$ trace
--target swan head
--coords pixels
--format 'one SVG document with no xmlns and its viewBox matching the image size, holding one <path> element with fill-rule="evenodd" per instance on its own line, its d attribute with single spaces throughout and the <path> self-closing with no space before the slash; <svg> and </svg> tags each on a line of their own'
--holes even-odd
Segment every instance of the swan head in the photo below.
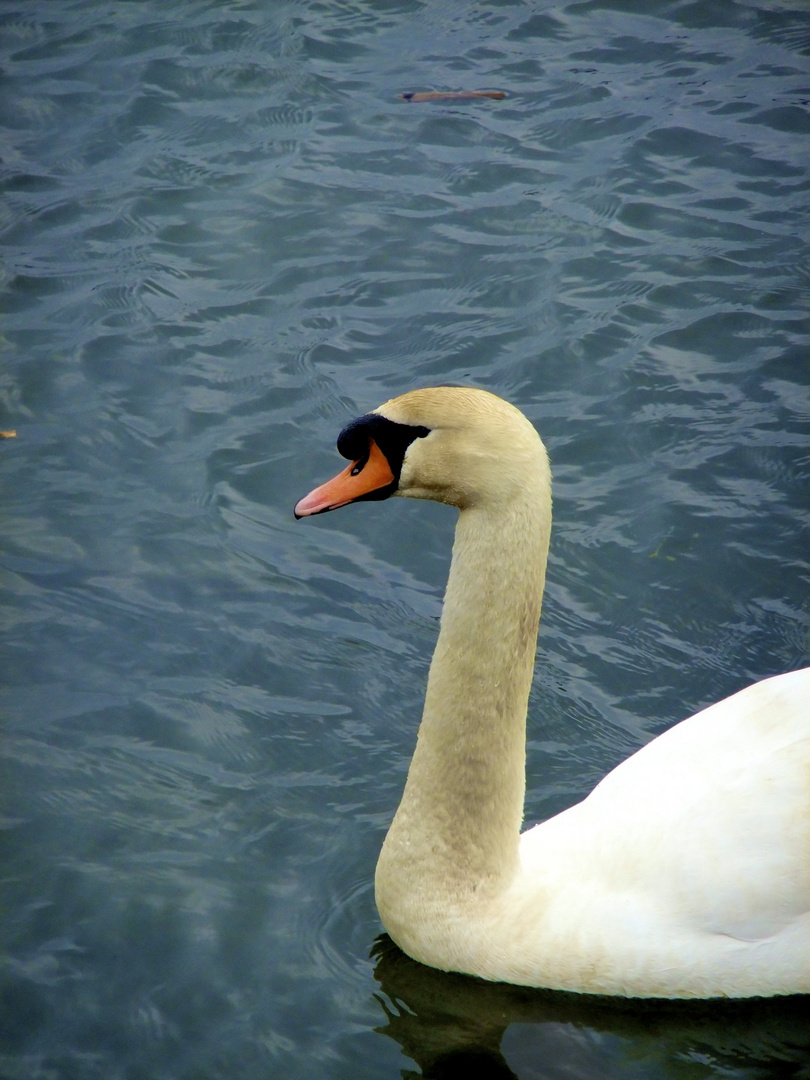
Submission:
<svg viewBox="0 0 810 1080">
<path fill-rule="evenodd" d="M 294 515 L 299 518 L 326 512 L 354 502 L 384 499 L 393 496 L 428 499 L 451 505 L 463 510 L 482 505 L 504 507 L 517 496 L 525 496 L 527 485 L 541 480 L 540 489 L 550 485 L 546 452 L 536 431 L 520 411 L 506 401 L 486 391 L 460 387 L 439 387 L 415 390 L 388 401 L 375 410 L 351 422 L 338 436 L 337 449 L 351 464 L 338 475 L 297 502 Z"/>
</svg>

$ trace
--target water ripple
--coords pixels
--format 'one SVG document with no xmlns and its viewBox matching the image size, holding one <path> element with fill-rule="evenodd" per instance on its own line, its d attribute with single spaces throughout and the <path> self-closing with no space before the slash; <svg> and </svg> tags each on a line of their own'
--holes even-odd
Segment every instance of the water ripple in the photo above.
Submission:
<svg viewBox="0 0 810 1080">
<path fill-rule="evenodd" d="M 807 596 L 807 298 L 807 21 L 802 6 L 769 0 L 716 4 L 566 2 L 546 12 L 520 3 L 154 3 L 8 2 L 0 12 L 2 72 L 0 426 L 19 433 L 0 444 L 3 515 L 3 784 L 5 1004 L 0 1053 L 9 1075 L 352 1077 L 394 1076 L 404 1063 L 378 1036 L 368 949 L 378 930 L 370 886 L 377 849 L 401 790 L 414 740 L 452 538 L 451 514 L 402 500 L 296 525 L 293 501 L 340 466 L 333 439 L 348 418 L 415 384 L 435 381 L 480 384 L 515 399 L 540 427 L 555 470 L 555 529 L 530 726 L 529 816 L 548 814 L 580 797 L 610 765 L 683 715 L 757 677 L 807 662 L 810 635 Z M 504 101 L 403 103 L 404 89 L 503 88 Z M 601 1076 L 615 1068 L 607 1038 L 594 1043 Z M 573 1044 L 592 1029 L 556 1026 Z M 741 1077 L 760 1066 L 740 1058 Z"/>
</svg>

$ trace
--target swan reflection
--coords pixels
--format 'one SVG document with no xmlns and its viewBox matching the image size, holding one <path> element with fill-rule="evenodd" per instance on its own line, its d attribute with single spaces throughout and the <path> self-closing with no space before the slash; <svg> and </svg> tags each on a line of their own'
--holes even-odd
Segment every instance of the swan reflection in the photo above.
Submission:
<svg viewBox="0 0 810 1080">
<path fill-rule="evenodd" d="M 374 974 L 382 992 L 376 996 L 386 1021 L 376 1030 L 397 1042 L 420 1069 L 422 1077 L 434 1080 L 466 1080 L 473 1075 L 497 1078 L 604 1077 L 610 1064 L 624 1075 L 674 1077 L 700 1080 L 733 1071 L 734 1077 L 799 1076 L 810 1061 L 810 995 L 776 999 L 689 1001 L 660 1001 L 604 998 L 517 987 L 439 971 L 410 960 L 385 934 L 373 944 Z M 405 1071 L 407 1080 L 420 1074 Z"/>
</svg>

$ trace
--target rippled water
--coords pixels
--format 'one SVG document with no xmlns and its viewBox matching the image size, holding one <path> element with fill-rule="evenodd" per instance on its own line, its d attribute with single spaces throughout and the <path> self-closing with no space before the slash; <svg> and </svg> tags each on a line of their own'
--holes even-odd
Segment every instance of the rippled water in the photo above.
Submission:
<svg viewBox="0 0 810 1080">
<path fill-rule="evenodd" d="M 521 405 L 545 436 L 555 468 L 555 534 L 530 718 L 529 817 L 543 817 L 577 800 L 612 765 L 671 722 L 759 677 L 807 664 L 810 366 L 808 359 L 808 17 L 804 2 L 432 2 L 7 0 L 0 9 L 0 120 L 2 132 L 0 427 L 18 435 L 0 443 L 3 525 L 2 932 L 0 1074 L 4 1078 L 184 1078 L 468 1076 L 470 1055 L 497 1077 L 757 1077 L 807 1060 L 807 1000 L 727 1006 L 622 1006 L 492 987 L 420 968 L 382 942 L 371 890 L 374 859 L 405 779 L 446 572 L 453 521 L 446 508 L 391 502 L 296 525 L 291 503 L 335 470 L 334 436 L 349 418 L 414 385 L 444 380 L 485 386 Z M 506 100 L 406 105 L 402 90 L 505 89 Z"/>
</svg>

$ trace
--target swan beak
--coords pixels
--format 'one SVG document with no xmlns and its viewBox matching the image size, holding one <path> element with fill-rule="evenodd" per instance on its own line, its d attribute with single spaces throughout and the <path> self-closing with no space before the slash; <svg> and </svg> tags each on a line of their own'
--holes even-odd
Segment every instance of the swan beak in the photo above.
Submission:
<svg viewBox="0 0 810 1080">
<path fill-rule="evenodd" d="M 356 460 L 335 477 L 315 489 L 297 503 L 293 513 L 297 519 L 330 511 L 360 499 L 383 498 L 392 493 L 396 486 L 396 479 L 386 457 L 372 438 L 369 442 L 369 452 L 366 458 Z"/>
</svg>

